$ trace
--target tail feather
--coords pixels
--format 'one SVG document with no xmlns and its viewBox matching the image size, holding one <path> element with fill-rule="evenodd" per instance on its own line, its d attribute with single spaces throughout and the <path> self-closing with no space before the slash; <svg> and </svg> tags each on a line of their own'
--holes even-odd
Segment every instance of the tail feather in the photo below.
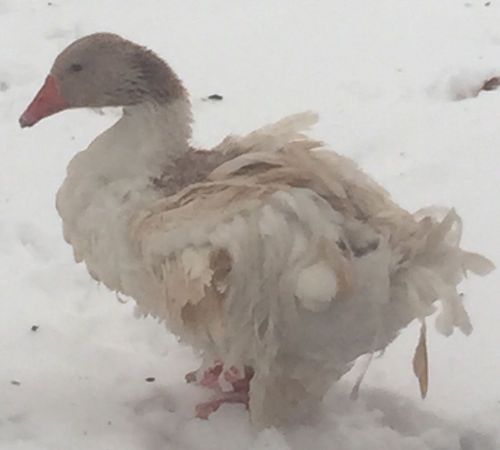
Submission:
<svg viewBox="0 0 500 450">
<path fill-rule="evenodd" d="M 469 317 L 464 307 L 462 296 L 457 292 L 457 287 L 469 271 L 482 276 L 486 275 L 494 269 L 494 264 L 484 256 L 461 249 L 459 245 L 462 231 L 462 221 L 454 209 L 449 210 L 442 219 L 442 210 L 431 209 L 424 211 L 420 211 L 415 214 L 415 218 L 420 219 L 425 212 L 429 214 L 419 221 L 425 234 L 424 239 L 418 241 L 419 248 L 414 250 L 411 260 L 398 275 L 403 278 L 407 289 L 406 299 L 414 308 L 415 317 L 424 318 L 421 316 L 433 312 L 431 306 L 435 301 L 439 300 L 441 304 L 441 310 L 436 320 L 436 327 L 439 332 L 445 335 L 450 335 L 455 327 L 459 328 L 464 334 L 470 334 L 472 327 Z"/>
</svg>

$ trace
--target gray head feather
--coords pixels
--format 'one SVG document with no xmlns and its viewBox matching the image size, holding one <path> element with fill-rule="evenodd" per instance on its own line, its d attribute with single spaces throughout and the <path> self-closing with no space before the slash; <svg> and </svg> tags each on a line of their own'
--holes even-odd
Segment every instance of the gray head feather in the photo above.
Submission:
<svg viewBox="0 0 500 450">
<path fill-rule="evenodd" d="M 115 34 L 107 33 L 97 33 L 79 39 L 71 44 L 57 57 L 50 73 L 56 78 L 62 95 L 71 107 L 129 106 L 149 102 L 161 104 L 188 96 L 181 82 L 169 66 L 153 52 Z"/>
</svg>

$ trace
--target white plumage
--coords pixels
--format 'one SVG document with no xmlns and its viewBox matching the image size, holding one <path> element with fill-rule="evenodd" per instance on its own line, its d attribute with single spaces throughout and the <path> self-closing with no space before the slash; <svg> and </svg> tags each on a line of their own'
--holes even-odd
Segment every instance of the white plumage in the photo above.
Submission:
<svg viewBox="0 0 500 450">
<path fill-rule="evenodd" d="M 63 220 L 65 238 L 74 248 L 76 260 L 85 262 L 91 275 L 113 290 L 135 298 L 139 314 L 152 315 L 203 355 L 206 368 L 214 361 L 221 361 L 225 368 L 252 368 L 249 392 L 249 407 L 252 420 L 259 426 L 276 424 L 309 410 L 350 367 L 358 356 L 385 348 L 409 322 L 433 314 L 437 300 L 442 306 L 437 322 L 439 331 L 449 335 L 456 326 L 467 334 L 472 328 L 456 287 L 468 271 L 484 276 L 494 267 L 485 257 L 460 249 L 461 221 L 455 211 L 430 208 L 411 214 L 394 203 L 386 192 L 351 161 L 301 134 L 317 120 L 312 112 L 292 116 L 240 138 L 230 136 L 210 152 L 194 150 L 188 146 L 190 117 L 188 101 L 182 94 L 161 105 L 148 102 L 127 106 L 123 117 L 70 162 L 67 177 L 57 195 L 57 208 Z"/>
</svg>

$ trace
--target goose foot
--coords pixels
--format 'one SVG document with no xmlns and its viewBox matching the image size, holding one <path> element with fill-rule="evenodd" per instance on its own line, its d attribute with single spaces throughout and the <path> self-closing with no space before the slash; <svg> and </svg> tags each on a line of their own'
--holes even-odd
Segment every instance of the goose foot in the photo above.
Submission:
<svg viewBox="0 0 500 450">
<path fill-rule="evenodd" d="M 248 408 L 249 397 L 248 392 L 236 391 L 231 391 L 229 392 L 219 391 L 216 396 L 209 401 L 198 404 L 195 408 L 196 413 L 196 417 L 202 419 L 207 419 L 213 412 L 217 411 L 222 404 L 227 403 L 242 403 Z"/>
<path fill-rule="evenodd" d="M 203 372 L 202 377 L 198 380 L 198 371 L 191 372 L 186 375 L 187 382 L 199 382 L 199 384 L 214 390 L 215 394 L 211 400 L 198 404 L 195 409 L 196 417 L 203 419 L 207 419 L 211 413 L 216 412 L 223 403 L 243 403 L 248 409 L 250 382 L 254 374 L 253 369 L 246 365 L 242 374 L 241 370 L 233 366 L 227 370 L 223 370 L 223 364 L 217 361 L 214 366 Z M 221 375 L 226 383 L 231 386 L 231 390 L 223 390 L 219 381 Z"/>
<path fill-rule="evenodd" d="M 193 383 L 197 382 L 201 385 L 208 388 L 215 389 L 219 387 L 218 381 L 221 374 L 223 370 L 223 365 L 221 361 L 216 361 L 215 365 L 202 372 L 201 377 L 200 376 L 200 369 L 190 372 L 185 375 L 185 379 L 187 383 Z"/>
<path fill-rule="evenodd" d="M 243 374 L 242 375 L 241 371 L 237 368 L 233 366 L 228 369 L 223 374 L 225 381 L 230 383 L 232 387 L 234 392 L 245 392 L 248 394 L 250 386 L 250 382 L 254 374 L 254 370 L 249 366 L 245 366 Z"/>
</svg>

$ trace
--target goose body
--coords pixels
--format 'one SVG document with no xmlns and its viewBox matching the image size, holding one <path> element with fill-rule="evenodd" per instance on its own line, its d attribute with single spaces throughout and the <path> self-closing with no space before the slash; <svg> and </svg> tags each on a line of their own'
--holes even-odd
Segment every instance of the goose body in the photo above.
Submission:
<svg viewBox="0 0 500 450">
<path fill-rule="evenodd" d="M 484 276 L 494 267 L 485 257 L 460 249 L 461 220 L 454 210 L 428 208 L 411 214 L 392 201 L 388 193 L 350 161 L 303 134 L 317 119 L 312 112 L 294 115 L 242 137 L 229 137 L 210 151 L 194 149 L 189 145 L 191 117 L 189 101 L 180 81 L 166 64 L 149 51 L 115 35 L 100 33 L 77 40 L 59 55 L 45 85 L 20 119 L 23 126 L 32 125 L 43 117 L 69 107 L 124 106 L 123 117 L 71 160 L 66 178 L 57 195 L 57 208 L 63 222 L 65 239 L 73 246 L 76 261 L 84 261 L 91 275 L 112 290 L 135 298 L 139 314 L 151 315 L 164 322 L 170 330 L 203 355 L 202 373 L 214 375 L 214 385 L 222 401 L 247 401 L 252 419 L 259 426 L 278 424 L 308 410 L 320 400 L 332 383 L 346 373 L 358 356 L 384 349 L 410 321 L 433 314 L 437 300 L 443 305 L 437 320 L 438 329 L 448 336 L 456 326 L 467 334 L 472 328 L 456 287 L 468 271 Z M 98 68 L 85 78 L 86 68 Z M 238 379 L 247 380 L 244 388 L 237 384 Z M 99 83 L 101 69 L 107 81 Z M 210 371 L 215 360 L 220 369 Z"/>
</svg>

